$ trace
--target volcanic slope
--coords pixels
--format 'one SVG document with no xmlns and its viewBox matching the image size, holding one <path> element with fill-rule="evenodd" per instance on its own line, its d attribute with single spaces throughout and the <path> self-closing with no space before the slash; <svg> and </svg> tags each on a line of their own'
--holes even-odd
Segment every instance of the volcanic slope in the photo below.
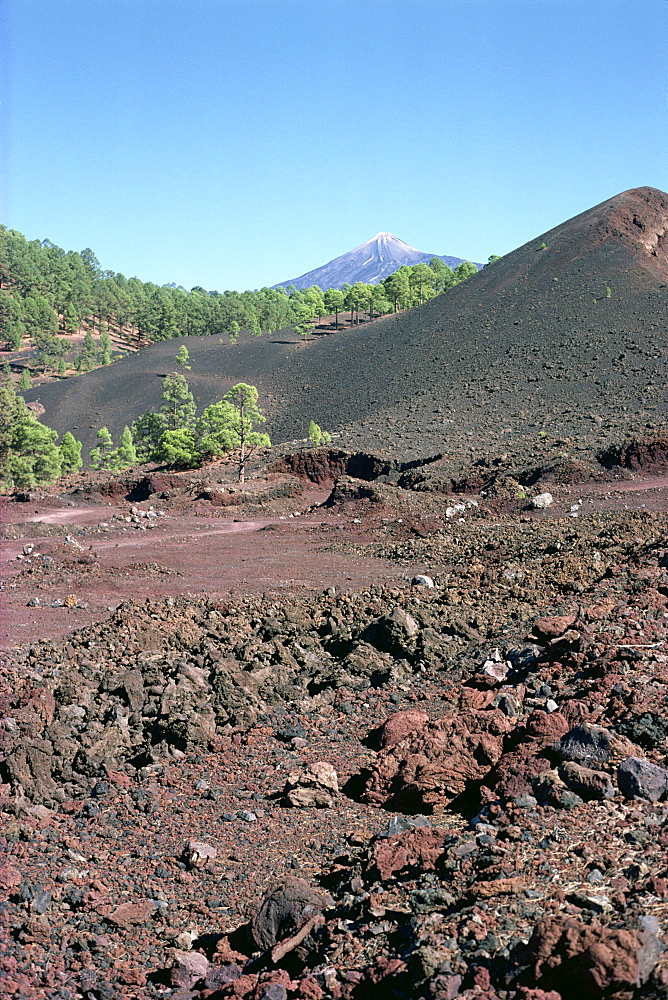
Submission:
<svg viewBox="0 0 668 1000">
<path fill-rule="evenodd" d="M 527 243 L 443 295 L 416 309 L 336 334 L 316 337 L 304 344 L 292 333 L 242 338 L 233 346 L 214 337 L 162 342 L 119 363 L 78 378 L 40 387 L 26 394 L 28 400 L 39 398 L 46 411 L 41 419 L 61 432 L 70 429 L 90 447 L 96 429 L 106 424 L 116 437 L 124 424 L 160 402 L 161 376 L 174 369 L 174 355 L 183 341 L 189 348 L 192 370 L 188 377 L 200 407 L 217 399 L 240 380 L 257 385 L 274 445 L 305 437 L 310 418 L 340 435 L 335 441 L 350 448 L 380 451 L 401 461 L 443 452 L 454 465 L 464 466 L 474 458 L 506 451 L 529 451 L 540 438 L 563 439 L 564 451 L 572 455 L 589 455 L 629 434 L 650 434 L 665 424 L 668 411 L 666 349 L 668 322 L 668 195 L 650 187 L 626 191 Z"/>
</svg>

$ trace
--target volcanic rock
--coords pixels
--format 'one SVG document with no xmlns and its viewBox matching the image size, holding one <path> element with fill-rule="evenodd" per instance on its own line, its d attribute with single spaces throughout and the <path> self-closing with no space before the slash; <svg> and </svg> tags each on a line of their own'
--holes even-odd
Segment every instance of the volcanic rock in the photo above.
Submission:
<svg viewBox="0 0 668 1000">
<path fill-rule="evenodd" d="M 630 756 L 620 764 L 617 770 L 617 782 L 624 795 L 628 798 L 638 797 L 655 801 L 668 797 L 668 770 L 641 758 Z"/>
<path fill-rule="evenodd" d="M 304 771 L 292 771 L 288 777 L 284 793 L 285 804 L 295 807 L 331 808 L 334 804 L 335 798 L 338 793 L 338 781 L 336 772 L 330 763 L 320 761 L 309 764 Z"/>
<path fill-rule="evenodd" d="M 258 948 L 265 950 L 272 948 L 282 940 L 297 932 L 315 914 L 320 914 L 334 903 L 328 894 L 313 890 L 304 879 L 288 876 L 281 881 L 269 888 L 263 897 L 256 913 L 252 918 L 250 928 L 253 939 Z"/>
<path fill-rule="evenodd" d="M 407 812 L 429 812 L 445 807 L 471 783 L 480 780 L 501 757 L 503 750 L 503 737 L 513 729 L 514 722 L 498 709 L 480 712 L 471 711 L 458 714 L 453 712 L 411 733 L 399 742 L 382 751 L 373 766 L 362 796 L 364 801 Z"/>
</svg>

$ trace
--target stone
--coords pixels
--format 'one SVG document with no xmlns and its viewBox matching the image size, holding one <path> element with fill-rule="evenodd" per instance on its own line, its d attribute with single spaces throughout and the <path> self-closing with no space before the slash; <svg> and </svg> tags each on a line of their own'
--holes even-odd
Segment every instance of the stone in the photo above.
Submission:
<svg viewBox="0 0 668 1000">
<path fill-rule="evenodd" d="M 332 808 L 339 790 L 337 774 L 332 765 L 326 762 L 321 761 L 312 763 L 302 771 L 294 771 L 289 774 L 284 793 L 284 800 L 287 805 L 300 808 L 308 807 L 325 808 Z"/>
<path fill-rule="evenodd" d="M 288 994 L 285 986 L 279 983 L 266 983 L 260 985 L 256 996 L 257 1000 L 287 1000 Z"/>
<path fill-rule="evenodd" d="M 444 853 L 448 839 L 442 830 L 419 828 L 408 830 L 394 837 L 378 839 L 373 842 L 369 852 L 369 875 L 372 879 L 384 881 L 399 873 L 409 870 L 419 873 L 434 870 L 438 860 Z"/>
<path fill-rule="evenodd" d="M 396 656 L 403 656 L 409 651 L 411 639 L 415 637 L 419 631 L 419 626 L 413 617 L 402 608 L 395 607 L 392 611 L 368 625 L 361 635 L 362 640 L 368 643 L 377 650 Z"/>
<path fill-rule="evenodd" d="M 571 761 L 588 767 L 608 763 L 611 753 L 611 735 L 606 729 L 585 723 L 579 723 L 557 741 L 552 748 L 566 761 Z"/>
<path fill-rule="evenodd" d="M 630 756 L 620 764 L 617 770 L 617 782 L 620 789 L 627 798 L 637 797 L 653 801 L 657 801 L 668 797 L 668 770 L 641 758 Z"/>
<path fill-rule="evenodd" d="M 556 770 L 548 770 L 542 772 L 535 777 L 532 782 L 532 788 L 533 794 L 539 803 L 549 804 L 557 807 L 561 805 L 562 797 L 567 788 Z"/>
<path fill-rule="evenodd" d="M 421 574 L 417 574 L 412 578 L 411 583 L 414 586 L 420 586 L 429 589 L 434 588 L 435 584 L 432 578 L 426 575 Z"/>
<path fill-rule="evenodd" d="M 145 899 L 137 903 L 124 903 L 115 908 L 105 919 L 109 922 L 126 929 L 133 925 L 137 925 L 147 922 L 152 916 L 156 909 L 156 905 L 154 901 L 149 899 Z"/>
<path fill-rule="evenodd" d="M 532 628 L 533 633 L 539 638 L 544 641 L 551 641 L 564 635 L 571 627 L 576 619 L 574 615 L 563 615 L 565 616 L 548 617 L 540 618 L 534 621 Z"/>
<path fill-rule="evenodd" d="M 253 939 L 258 948 L 265 950 L 271 949 L 281 941 L 294 934 L 314 916 L 333 906 L 333 901 L 328 894 L 314 890 L 305 880 L 291 876 L 287 876 L 266 891 L 250 924 L 250 928 Z"/>
<path fill-rule="evenodd" d="M 551 506 L 554 502 L 553 497 L 548 491 L 534 496 L 531 500 L 531 506 L 535 509 L 545 509 Z"/>
<path fill-rule="evenodd" d="M 179 987 L 189 989 L 202 980 L 206 979 L 209 967 L 209 963 L 206 957 L 198 952 L 186 952 L 175 949 L 170 977 L 171 985 Z"/>
<path fill-rule="evenodd" d="M 197 840 L 190 840 L 184 849 L 184 856 L 186 861 L 190 867 L 202 867 L 217 857 L 217 849 L 211 845 Z"/>
<path fill-rule="evenodd" d="M 393 746 L 410 734 L 425 727 L 429 720 L 429 714 L 419 709 L 408 709 L 391 714 L 379 728 L 377 736 L 377 741 L 380 748 L 384 749 Z"/>
<path fill-rule="evenodd" d="M 560 914 L 543 917 L 536 923 L 528 945 L 537 985 L 556 988 L 564 997 L 574 996 L 573 987 L 577 983 L 579 998 L 613 997 L 642 985 L 647 981 L 657 961 L 659 952 L 658 941 L 652 946 L 652 931 L 639 932 L 635 930 L 602 926 L 595 919 L 586 925 L 578 918 Z"/>
<path fill-rule="evenodd" d="M 595 799 L 600 800 L 614 797 L 614 789 L 609 775 L 603 772 L 586 768 L 574 762 L 568 762 L 558 767 L 558 773 L 563 782 L 574 792 L 581 796 L 585 800 Z"/>
<path fill-rule="evenodd" d="M 242 973 L 242 968 L 235 963 L 230 963 L 222 966 L 209 967 L 206 977 L 205 984 L 206 989 L 213 990 L 217 990 L 230 983 L 235 981 L 241 977 Z"/>
<path fill-rule="evenodd" d="M 503 754 L 503 737 L 514 728 L 514 722 L 500 711 L 493 710 L 450 712 L 443 717 L 410 734 L 398 743 L 380 752 L 373 765 L 362 796 L 363 801 L 410 813 L 425 813 L 444 808 L 473 782 L 482 779 Z"/>
</svg>

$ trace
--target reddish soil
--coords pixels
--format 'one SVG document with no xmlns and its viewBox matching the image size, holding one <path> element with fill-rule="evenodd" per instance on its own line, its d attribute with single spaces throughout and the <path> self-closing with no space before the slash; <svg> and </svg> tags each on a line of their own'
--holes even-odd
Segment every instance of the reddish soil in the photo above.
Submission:
<svg viewBox="0 0 668 1000">
<path fill-rule="evenodd" d="M 2 559 L 3 604 L 0 643 L 1 647 L 64 634 L 97 620 L 126 599 L 208 595 L 213 599 L 233 594 L 321 590 L 331 586 L 342 592 L 360 590 L 372 583 L 392 585 L 406 576 L 406 569 L 383 560 L 326 551 L 332 541 L 370 542 L 369 526 L 326 508 L 309 509 L 326 498 L 330 489 L 308 489 L 304 495 L 283 503 L 284 513 L 275 510 L 259 518 L 220 516 L 206 503 L 193 513 L 170 513 L 155 520 L 150 530 L 131 528 L 117 519 L 130 515 L 131 503 L 55 508 L 30 505 L 31 513 L 26 517 L 25 504 L 6 504 L 1 516 L 5 526 L 20 526 L 20 538 L 4 540 Z M 35 580 L 27 570 L 26 560 L 17 558 L 31 543 L 41 556 L 76 559 L 81 544 L 84 554 L 95 556 L 95 573 L 73 564 L 70 574 Z M 31 528 L 34 524 L 66 531 L 76 541 L 73 546 L 62 532 L 47 538 Z M 77 597 L 77 607 L 48 607 L 52 599 L 64 600 L 70 592 Z M 26 606 L 31 596 L 40 599 L 40 607 Z M 157 510 L 168 510 L 170 505 L 154 501 Z M 152 505 L 147 502 L 136 507 L 146 509 Z"/>
<path fill-rule="evenodd" d="M 194 502 L 195 511 L 162 501 L 54 507 L 55 497 L 29 503 L 5 503 L 0 516 L 9 537 L 4 540 L 0 570 L 2 593 L 0 648 L 65 634 L 104 617 L 129 597 L 157 599 L 182 595 L 222 598 L 230 595 L 303 593 L 335 587 L 338 592 L 359 591 L 372 584 L 395 585 L 417 573 L 429 573 L 429 566 L 418 560 L 407 567 L 373 556 L 370 544 L 385 537 L 388 522 L 394 525 L 393 538 L 412 537 L 421 520 L 362 501 L 333 508 L 321 506 L 332 490 L 331 485 L 307 486 L 303 495 L 267 505 L 262 517 L 223 516 L 207 502 Z M 524 516 L 537 520 L 569 517 L 576 504 L 578 516 L 604 511 L 639 511 L 668 512 L 668 476 L 616 482 L 550 487 L 555 503 L 544 511 L 524 511 Z M 47 556 L 69 563 L 59 574 L 33 574 L 34 558 L 18 558 L 30 544 L 40 557 Z M 145 530 L 123 522 L 132 509 L 145 511 L 152 507 L 166 513 Z M 518 510 L 520 504 L 490 503 L 491 523 Z M 52 601 L 63 601 L 71 594 L 78 600 L 75 607 L 49 607 Z M 426 520 L 428 529 L 437 529 L 443 522 L 442 516 Z M 343 541 L 356 548 L 354 552 L 330 548 Z M 78 555 L 94 556 L 94 563 L 76 564 Z M 39 607 L 28 607 L 31 597 L 39 599 Z"/>
</svg>

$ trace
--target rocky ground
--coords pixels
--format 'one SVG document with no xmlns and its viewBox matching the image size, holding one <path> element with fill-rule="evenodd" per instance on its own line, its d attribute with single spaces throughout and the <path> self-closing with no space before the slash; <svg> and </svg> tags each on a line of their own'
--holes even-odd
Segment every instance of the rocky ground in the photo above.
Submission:
<svg viewBox="0 0 668 1000">
<path fill-rule="evenodd" d="M 645 460 L 644 477 L 627 455 L 614 469 L 557 462 L 521 469 L 510 459 L 468 469 L 455 484 L 446 468 L 383 466 L 383 459 L 321 452 L 284 458 L 282 470 L 259 469 L 246 490 L 235 488 L 228 470 L 168 477 L 154 472 L 73 480 L 65 492 L 6 499 L 3 605 L 7 628 L 0 695 L 2 995 L 30 998 L 245 997 L 251 1000 L 316 1000 L 323 997 L 521 1000 L 664 997 L 668 991 L 668 533 L 668 483 L 660 466 Z"/>
</svg>

